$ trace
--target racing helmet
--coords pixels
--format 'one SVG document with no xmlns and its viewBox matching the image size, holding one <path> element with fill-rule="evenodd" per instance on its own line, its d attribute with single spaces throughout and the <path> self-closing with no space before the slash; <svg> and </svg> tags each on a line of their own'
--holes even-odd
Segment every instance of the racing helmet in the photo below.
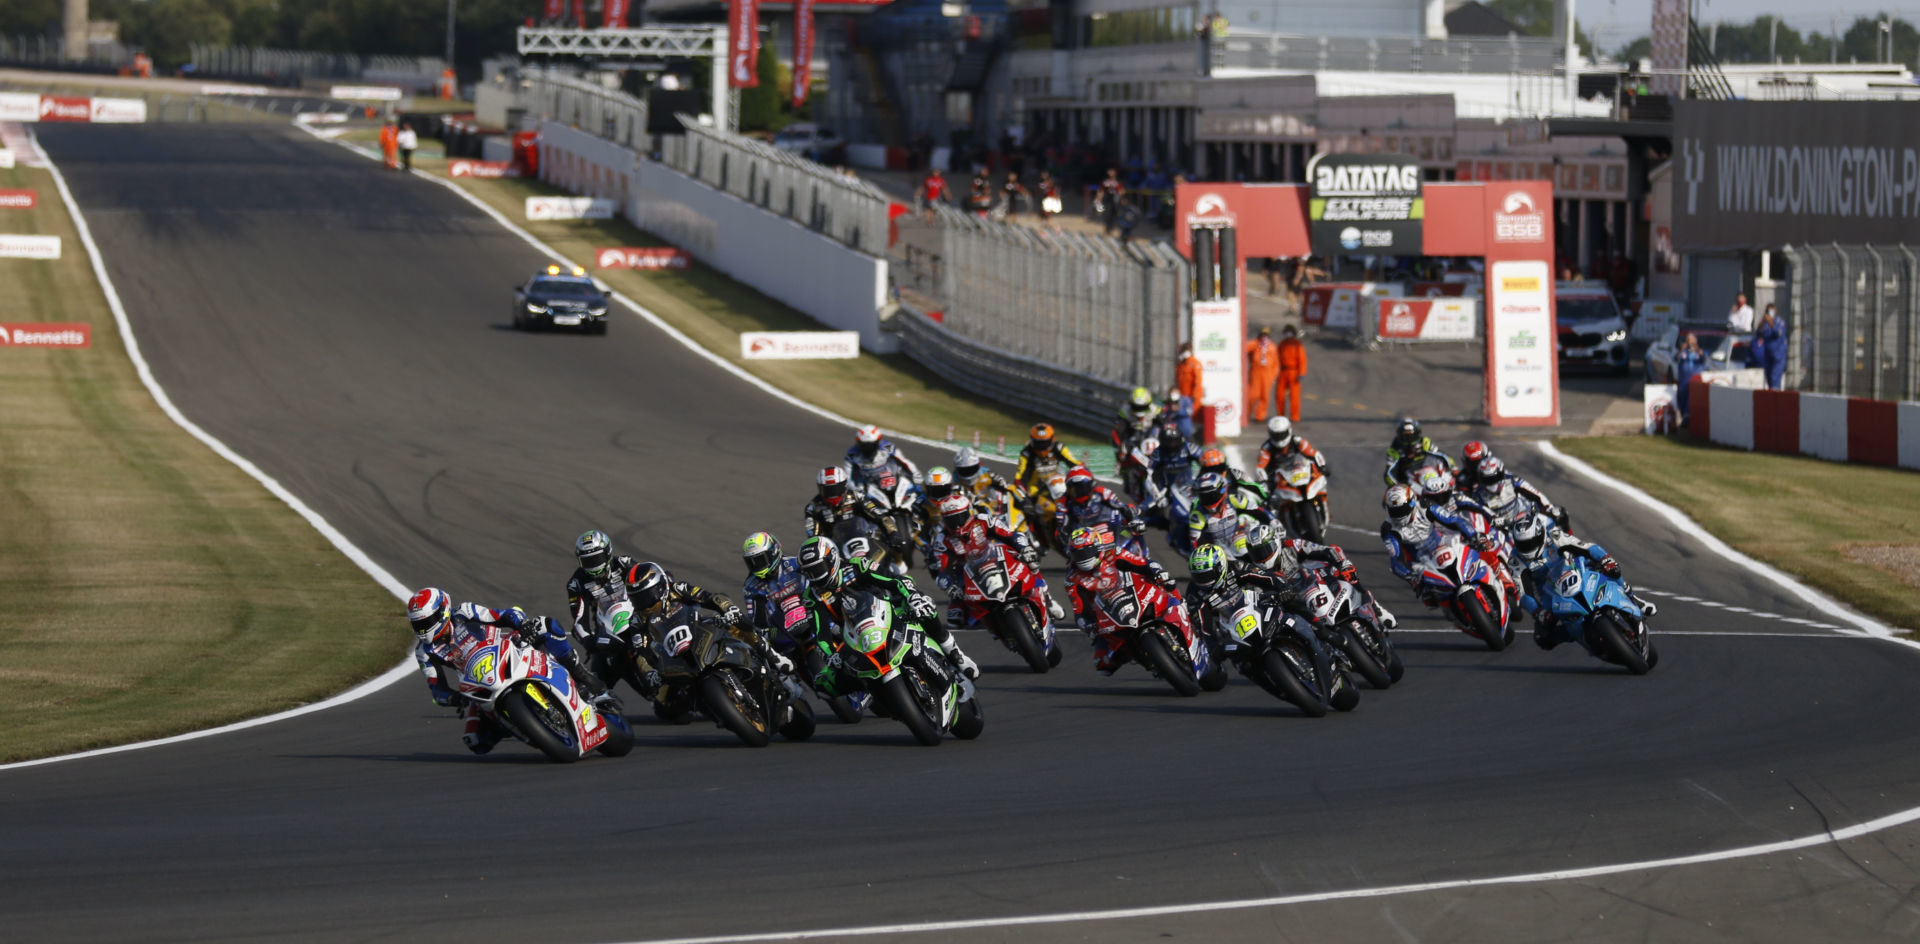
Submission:
<svg viewBox="0 0 1920 944">
<path fill-rule="evenodd" d="M 1069 537 L 1069 557 L 1072 564 L 1078 570 L 1089 573 L 1098 569 L 1102 561 L 1106 548 L 1102 530 L 1093 528 L 1077 528 Z"/>
<path fill-rule="evenodd" d="M 1227 483 L 1225 477 L 1217 472 L 1206 472 L 1197 479 L 1194 488 L 1195 497 L 1201 504 L 1211 506 L 1223 499 L 1227 491 Z"/>
<path fill-rule="evenodd" d="M 1156 406 L 1153 395 L 1149 389 L 1143 386 L 1133 388 L 1126 409 L 1126 415 L 1136 423 L 1143 422 L 1151 417 L 1156 411 Z"/>
<path fill-rule="evenodd" d="M 1190 557 L 1188 562 L 1191 575 L 1196 585 L 1203 587 L 1214 587 L 1227 575 L 1229 557 L 1219 545 L 1210 543 L 1199 546 Z"/>
<path fill-rule="evenodd" d="M 1477 472 L 1481 482 L 1487 485 L 1497 484 L 1507 476 L 1503 461 L 1494 456 L 1488 455 L 1477 463 Z"/>
<path fill-rule="evenodd" d="M 1272 528 L 1264 523 L 1256 523 L 1234 538 L 1236 556 L 1262 566 L 1270 566 L 1274 564 L 1280 548 L 1280 540 Z"/>
<path fill-rule="evenodd" d="M 597 530 L 590 530 L 577 537 L 574 547 L 574 552 L 583 571 L 593 577 L 600 577 L 605 573 L 611 556 L 611 541 L 604 532 Z"/>
<path fill-rule="evenodd" d="M 761 531 L 750 535 L 743 544 L 742 555 L 747 568 L 752 576 L 763 579 L 771 576 L 778 564 L 781 554 L 781 547 L 777 539 L 768 532 Z"/>
<path fill-rule="evenodd" d="M 816 536 L 808 540 L 801 549 L 798 560 L 802 573 L 811 584 L 831 589 L 837 589 L 841 581 L 842 562 L 840 550 L 834 542 L 826 537 Z"/>
<path fill-rule="evenodd" d="M 1383 497 L 1382 505 L 1393 525 L 1399 527 L 1418 517 L 1424 516 L 1410 486 L 1396 484 L 1388 488 Z"/>
<path fill-rule="evenodd" d="M 953 460 L 955 477 L 962 483 L 970 483 L 980 474 L 982 467 L 982 459 L 976 449 L 970 447 L 963 447 L 956 452 Z"/>
<path fill-rule="evenodd" d="M 928 499 L 937 500 L 953 493 L 955 486 L 955 476 L 953 472 L 944 467 L 937 466 L 930 469 L 927 473 L 925 481 L 925 492 Z"/>
<path fill-rule="evenodd" d="M 670 589 L 670 583 L 664 570 L 656 562 L 637 563 L 627 574 L 630 599 L 639 611 L 650 614 L 656 612 L 666 602 Z"/>
<path fill-rule="evenodd" d="M 971 503 L 965 494 L 952 493 L 938 501 L 935 507 L 940 516 L 942 527 L 950 533 L 956 532 L 970 524 L 972 519 Z"/>
<path fill-rule="evenodd" d="M 1419 481 L 1422 497 L 1431 505 L 1450 506 L 1454 496 L 1455 483 L 1452 473 L 1442 468 L 1430 468 L 1423 471 Z"/>
<path fill-rule="evenodd" d="M 1095 482 L 1095 478 L 1091 472 L 1083 466 L 1076 466 L 1066 475 L 1067 494 L 1069 500 L 1077 504 L 1084 503 L 1093 493 Z"/>
<path fill-rule="evenodd" d="M 860 426 L 856 431 L 856 447 L 858 451 L 866 460 L 873 460 L 879 452 L 882 441 L 882 434 L 879 427 L 872 425 Z"/>
<path fill-rule="evenodd" d="M 1528 516 L 1517 524 L 1513 533 L 1514 548 L 1517 553 L 1526 558 L 1532 558 L 1538 555 L 1545 545 L 1546 531 L 1538 515 Z"/>
<path fill-rule="evenodd" d="M 1067 484 L 1065 475 L 1056 474 L 1048 478 L 1046 484 L 1049 495 L 1056 505 L 1063 501 L 1067 493 Z"/>
<path fill-rule="evenodd" d="M 843 466 L 837 465 L 823 468 L 816 476 L 819 497 L 824 500 L 831 506 L 836 506 L 848 494 L 849 471 Z"/>
<path fill-rule="evenodd" d="M 1179 450 L 1185 443 L 1185 437 L 1177 426 L 1168 423 L 1160 428 L 1158 434 L 1158 449 L 1165 451 L 1172 451 Z"/>
<path fill-rule="evenodd" d="M 1030 431 L 1030 446 L 1037 452 L 1044 452 L 1055 447 L 1055 428 L 1048 423 L 1042 422 L 1034 425 Z"/>
<path fill-rule="evenodd" d="M 1285 448 L 1291 445 L 1293 441 L 1293 432 L 1291 422 L 1286 416 L 1274 416 L 1267 423 L 1268 439 L 1271 444 L 1278 448 Z"/>
<path fill-rule="evenodd" d="M 1200 459 L 1201 468 L 1203 472 L 1211 472 L 1224 473 L 1227 469 L 1227 461 L 1224 451 L 1217 447 L 1210 447 L 1202 452 Z"/>
<path fill-rule="evenodd" d="M 416 637 L 423 639 L 438 637 L 450 624 L 452 605 L 450 596 L 438 588 L 423 588 L 414 593 L 408 604 L 408 619 Z"/>
<path fill-rule="evenodd" d="M 1490 449 L 1484 441 L 1475 440 L 1465 444 L 1462 451 L 1462 456 L 1466 468 L 1477 468 L 1483 460 L 1491 456 Z"/>
</svg>

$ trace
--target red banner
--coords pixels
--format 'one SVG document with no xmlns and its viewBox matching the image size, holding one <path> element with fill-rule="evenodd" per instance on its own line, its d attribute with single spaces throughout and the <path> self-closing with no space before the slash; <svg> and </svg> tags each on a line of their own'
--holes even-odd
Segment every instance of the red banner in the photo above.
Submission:
<svg viewBox="0 0 1920 944">
<path fill-rule="evenodd" d="M 586 29 L 586 22 L 585 5 L 584 0 L 573 0 L 573 19 L 576 25 L 582 29 Z"/>
<path fill-rule="evenodd" d="M 621 247 L 617 248 L 601 248 L 596 250 L 596 266 L 602 269 L 686 269 L 690 262 L 687 252 L 671 247 Z"/>
<path fill-rule="evenodd" d="M 521 176 L 518 166 L 510 162 L 496 161 L 485 161 L 466 159 L 456 159 L 448 162 L 447 168 L 449 177 L 495 178 L 516 177 Z"/>
<path fill-rule="evenodd" d="M 37 205 L 37 191 L 30 189 L 0 189 L 0 208 L 19 209 L 31 209 Z"/>
<path fill-rule="evenodd" d="M 795 0 L 795 22 L 792 90 L 794 107 L 798 108 L 806 102 L 810 89 L 812 48 L 814 43 L 814 29 L 813 0 Z"/>
<path fill-rule="evenodd" d="M 0 323 L 0 347 L 53 347 L 82 348 L 90 346 L 90 325 L 85 323 Z"/>
<path fill-rule="evenodd" d="M 625 28 L 628 8 L 628 0 L 603 0 L 603 28 Z"/>
<path fill-rule="evenodd" d="M 750 88 L 758 86 L 757 63 L 760 46 L 758 31 L 758 0 L 729 0 L 729 88 Z"/>
<path fill-rule="evenodd" d="M 565 16 L 566 0 L 545 0 L 543 18 L 550 23 L 561 19 Z"/>
<path fill-rule="evenodd" d="M 42 122 L 90 122 L 92 114 L 91 98 L 42 95 L 40 100 L 39 117 Z"/>
</svg>

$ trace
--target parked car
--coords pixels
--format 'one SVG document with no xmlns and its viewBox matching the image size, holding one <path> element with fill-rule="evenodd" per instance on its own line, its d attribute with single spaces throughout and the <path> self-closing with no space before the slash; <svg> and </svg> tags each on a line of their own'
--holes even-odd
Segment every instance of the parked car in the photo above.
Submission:
<svg viewBox="0 0 1920 944">
<path fill-rule="evenodd" d="M 1624 376 L 1629 372 L 1628 326 L 1613 295 L 1603 282 L 1556 282 L 1555 301 L 1559 360 L 1562 367 L 1589 366 L 1609 368 Z"/>
<path fill-rule="evenodd" d="M 811 123 L 798 123 L 787 127 L 776 134 L 772 143 L 775 148 L 824 164 L 840 164 L 845 162 L 846 143 L 831 129 L 823 128 Z"/>
<path fill-rule="evenodd" d="M 1675 383 L 1674 360 L 1682 338 L 1689 333 L 1696 335 L 1708 358 L 1706 370 L 1737 369 L 1747 367 L 1753 334 L 1747 333 L 1730 333 L 1726 325 L 1719 322 L 1684 322 L 1669 327 L 1654 341 L 1645 354 L 1644 374 L 1648 383 Z"/>
</svg>

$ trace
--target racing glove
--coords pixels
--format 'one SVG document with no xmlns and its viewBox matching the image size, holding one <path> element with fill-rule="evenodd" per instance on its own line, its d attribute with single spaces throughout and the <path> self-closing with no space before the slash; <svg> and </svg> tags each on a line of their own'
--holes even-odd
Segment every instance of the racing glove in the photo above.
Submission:
<svg viewBox="0 0 1920 944">
<path fill-rule="evenodd" d="M 767 653 L 769 660 L 781 674 L 791 674 L 794 670 L 794 664 L 790 659 L 776 651 L 768 649 Z"/>
<path fill-rule="evenodd" d="M 933 600 L 927 595 L 920 593 L 913 593 L 909 599 L 910 610 L 915 620 L 920 621 L 932 620 L 938 614 Z"/>
<path fill-rule="evenodd" d="M 1600 561 L 1598 566 L 1604 574 L 1611 578 L 1619 579 L 1621 575 L 1621 570 L 1616 560 L 1612 556 L 1607 556 Z"/>
</svg>

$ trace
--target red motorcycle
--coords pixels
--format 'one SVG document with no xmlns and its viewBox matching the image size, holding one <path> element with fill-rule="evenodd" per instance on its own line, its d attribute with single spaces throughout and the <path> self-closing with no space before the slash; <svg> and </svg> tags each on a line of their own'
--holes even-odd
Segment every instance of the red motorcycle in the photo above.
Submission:
<svg viewBox="0 0 1920 944">
<path fill-rule="evenodd" d="M 962 591 L 960 598 L 966 625 L 984 624 L 996 639 L 1023 658 L 1034 673 L 1042 673 L 1059 664 L 1062 658 L 1048 614 L 1047 600 L 1037 571 L 1002 544 L 996 542 L 989 545 L 987 552 L 967 560 L 962 568 Z"/>
<path fill-rule="evenodd" d="M 1114 635 L 1121 639 L 1120 661 L 1131 659 L 1171 685 L 1178 694 L 1189 697 L 1198 695 L 1202 689 L 1216 692 L 1225 686 L 1227 677 L 1224 665 L 1214 662 L 1207 648 L 1193 631 L 1184 602 L 1177 595 L 1140 574 L 1113 568 L 1103 578 L 1096 594 L 1096 632 Z"/>
</svg>

